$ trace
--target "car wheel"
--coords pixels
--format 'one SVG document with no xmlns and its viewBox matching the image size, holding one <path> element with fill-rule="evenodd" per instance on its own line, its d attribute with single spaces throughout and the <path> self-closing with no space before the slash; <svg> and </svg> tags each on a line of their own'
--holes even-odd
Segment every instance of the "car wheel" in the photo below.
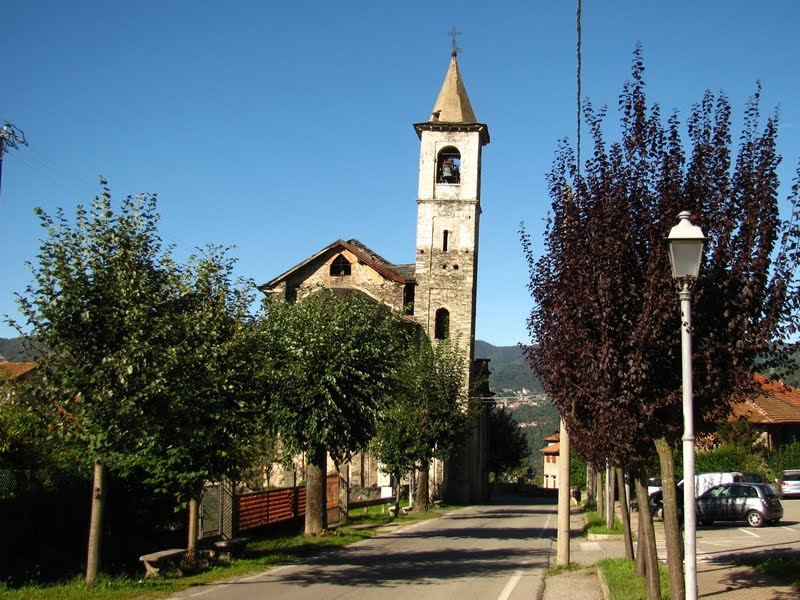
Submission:
<svg viewBox="0 0 800 600">
<path fill-rule="evenodd" d="M 751 511 L 746 514 L 746 519 L 749 525 L 756 528 L 763 526 L 765 521 L 763 517 L 759 512 L 755 511 Z"/>
<path fill-rule="evenodd" d="M 663 519 L 664 515 L 664 513 L 663 504 L 658 504 L 655 508 L 654 513 L 653 513 L 655 517 L 659 519 Z"/>
</svg>

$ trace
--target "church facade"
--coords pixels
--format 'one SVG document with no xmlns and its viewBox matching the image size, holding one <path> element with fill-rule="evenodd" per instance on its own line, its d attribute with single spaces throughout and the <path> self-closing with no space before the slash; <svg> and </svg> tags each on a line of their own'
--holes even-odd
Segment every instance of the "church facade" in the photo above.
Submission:
<svg viewBox="0 0 800 600">
<path fill-rule="evenodd" d="M 358 291 L 412 317 L 434 341 L 453 337 L 463 350 L 469 370 L 468 379 L 473 376 L 479 229 L 481 211 L 480 194 L 482 147 L 489 143 L 488 126 L 477 121 L 465 88 L 454 51 L 440 92 L 428 121 L 414 124 L 420 143 L 415 264 L 393 264 L 357 240 L 338 240 L 259 287 L 262 292 L 289 301 L 297 301 L 321 288 L 337 291 Z M 433 467 L 432 492 L 452 502 L 472 502 L 486 498 L 488 486 L 483 419 L 478 419 L 471 435 L 447 465 Z"/>
</svg>

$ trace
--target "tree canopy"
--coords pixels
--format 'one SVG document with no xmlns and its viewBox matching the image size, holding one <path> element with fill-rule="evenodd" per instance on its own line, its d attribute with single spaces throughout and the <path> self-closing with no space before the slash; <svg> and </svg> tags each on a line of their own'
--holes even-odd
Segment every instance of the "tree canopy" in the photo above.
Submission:
<svg viewBox="0 0 800 600">
<path fill-rule="evenodd" d="M 529 287 L 535 303 L 528 325 L 532 340 L 526 356 L 563 418 L 576 451 L 596 467 L 606 463 L 642 467 L 658 449 L 664 481 L 672 479 L 672 458 L 667 446 L 676 444 L 682 431 L 680 341 L 681 318 L 664 239 L 682 211 L 688 210 L 710 239 L 693 292 L 692 313 L 695 422 L 699 430 L 728 414 L 731 401 L 754 390 L 752 374 L 757 358 L 773 369 L 788 358 L 786 341 L 798 330 L 798 185 L 796 180 L 788 199 L 790 214 L 781 219 L 778 194 L 777 114 L 761 122 L 759 86 L 745 108 L 736 159 L 732 159 L 731 107 L 726 95 L 707 92 L 688 117 L 688 145 L 683 141 L 677 112 L 664 122 L 658 104 L 647 107 L 641 47 L 636 48 L 631 76 L 620 96 L 621 132 L 619 141 L 607 143 L 602 130 L 606 109 L 597 110 L 586 100 L 582 109 L 593 143 L 591 156 L 579 170 L 575 153 L 565 140 L 560 144 L 549 180 L 551 203 L 543 256 L 534 256 L 529 234 L 523 230 L 522 239 L 531 275 Z M 668 553 L 678 552 L 677 519 L 668 513 Z M 665 511 L 669 498 L 665 485 Z"/>
<path fill-rule="evenodd" d="M 359 293 L 339 295 L 326 291 L 320 291 L 296 303 L 278 301 L 268 302 L 265 316 L 259 327 L 259 342 L 264 351 L 261 375 L 271 394 L 270 414 L 288 452 L 305 454 L 308 461 L 306 533 L 315 534 L 325 527 L 325 492 L 326 452 L 339 464 L 356 452 L 365 449 L 375 433 L 378 413 L 383 399 L 392 393 L 396 385 L 396 366 L 402 354 L 407 336 L 401 323 L 401 316 Z"/>
</svg>

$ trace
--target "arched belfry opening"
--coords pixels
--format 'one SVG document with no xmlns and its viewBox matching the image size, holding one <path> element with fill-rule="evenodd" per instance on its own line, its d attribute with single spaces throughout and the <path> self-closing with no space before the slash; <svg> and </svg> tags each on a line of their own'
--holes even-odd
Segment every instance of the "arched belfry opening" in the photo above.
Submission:
<svg viewBox="0 0 800 600">
<path fill-rule="evenodd" d="M 439 308 L 435 314 L 435 320 L 434 335 L 435 339 L 443 340 L 449 338 L 450 318 L 449 311 L 444 308 Z"/>
<path fill-rule="evenodd" d="M 458 149 L 453 146 L 448 146 L 441 149 L 437 156 L 436 176 L 438 184 L 459 184 L 461 173 L 461 155 Z"/>
<path fill-rule="evenodd" d="M 330 269 L 330 276 L 347 276 L 351 275 L 351 264 L 341 253 L 331 262 Z"/>
</svg>

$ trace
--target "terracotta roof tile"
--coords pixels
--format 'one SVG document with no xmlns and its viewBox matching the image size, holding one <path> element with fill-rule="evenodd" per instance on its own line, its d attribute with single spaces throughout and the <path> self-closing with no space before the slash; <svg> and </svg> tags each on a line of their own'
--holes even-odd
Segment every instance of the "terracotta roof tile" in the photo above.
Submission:
<svg viewBox="0 0 800 600">
<path fill-rule="evenodd" d="M 13 380 L 18 378 L 35 369 L 37 364 L 34 362 L 0 362 L 0 378 L 4 379 Z"/>
</svg>

